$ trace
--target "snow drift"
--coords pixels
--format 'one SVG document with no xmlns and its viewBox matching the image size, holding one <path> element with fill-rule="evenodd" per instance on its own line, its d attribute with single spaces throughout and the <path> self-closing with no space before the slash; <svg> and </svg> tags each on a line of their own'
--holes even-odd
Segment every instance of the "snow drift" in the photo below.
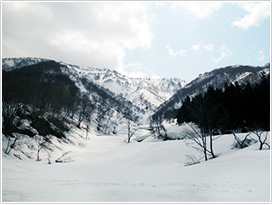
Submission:
<svg viewBox="0 0 272 205">
<path fill-rule="evenodd" d="M 127 138 L 124 133 L 117 136 L 99 136 L 93 133 L 88 140 L 83 140 L 85 147 L 72 146 L 68 148 L 73 151 L 71 155 L 73 162 L 69 163 L 58 163 L 48 164 L 46 159 L 39 162 L 33 161 L 23 161 L 3 155 L 2 190 L 2 202 L 270 202 L 270 150 L 258 150 L 258 142 L 244 149 L 233 149 L 234 140 L 232 135 L 223 135 L 214 141 L 214 150 L 218 157 L 214 159 L 190 166 L 186 166 L 186 155 L 191 154 L 197 156 L 198 152 L 188 145 L 188 140 L 158 141 L 150 137 L 139 143 L 133 140 L 129 145 L 123 141 Z M 85 135 L 79 131 L 75 135 Z M 242 138 L 245 134 L 239 134 Z"/>
</svg>

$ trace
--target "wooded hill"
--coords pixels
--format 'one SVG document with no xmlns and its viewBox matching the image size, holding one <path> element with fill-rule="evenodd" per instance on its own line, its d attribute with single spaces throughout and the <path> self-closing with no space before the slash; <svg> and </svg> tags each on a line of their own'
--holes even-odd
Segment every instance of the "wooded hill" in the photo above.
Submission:
<svg viewBox="0 0 272 205">
<path fill-rule="evenodd" d="M 196 95 L 192 98 L 188 97 L 183 101 L 178 113 L 177 118 L 178 123 L 191 122 L 195 123 L 206 132 L 213 132 L 230 133 L 233 131 L 238 131 L 247 132 L 258 129 L 269 131 L 270 129 L 270 75 L 265 76 L 263 75 L 262 79 L 259 83 L 253 84 L 249 83 L 240 84 L 237 82 L 234 84 L 225 85 L 225 87 L 221 89 L 214 89 L 213 87 L 209 87 L 206 93 Z"/>
</svg>

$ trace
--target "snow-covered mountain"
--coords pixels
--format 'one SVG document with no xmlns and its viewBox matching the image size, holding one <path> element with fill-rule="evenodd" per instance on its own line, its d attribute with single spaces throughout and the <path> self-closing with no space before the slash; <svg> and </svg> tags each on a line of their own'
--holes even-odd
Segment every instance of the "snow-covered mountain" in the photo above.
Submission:
<svg viewBox="0 0 272 205">
<path fill-rule="evenodd" d="M 3 202 L 82 202 L 86 203 L 101 202 L 178 202 L 211 202 L 215 201 L 230 202 L 270 202 L 270 132 L 250 133 L 237 133 L 234 139 L 232 134 L 214 136 L 214 143 L 216 158 L 206 161 L 200 152 L 199 143 L 187 137 L 187 125 L 179 126 L 174 122 L 162 122 L 168 135 L 168 141 L 163 141 L 154 134 L 148 126 L 136 124 L 130 118 L 136 115 L 148 116 L 157 105 L 176 91 L 174 95 L 160 107 L 160 111 L 178 107 L 183 98 L 205 91 L 209 85 L 221 88 L 227 83 L 257 82 L 262 76 L 270 73 L 269 65 L 262 67 L 236 66 L 219 69 L 206 73 L 184 86 L 184 81 L 176 79 L 135 79 L 126 77 L 115 71 L 77 66 L 45 59 L 31 58 L 22 58 L 18 59 L 3 59 L 2 86 L 2 122 L 3 190 Z M 252 142 L 242 149 L 238 149 L 237 142 L 247 138 Z M 260 139 L 267 143 L 265 149 L 258 151 Z M 130 143 L 125 143 L 132 131 L 134 135 Z M 211 144 L 210 136 L 207 140 L 208 149 Z"/>
<path fill-rule="evenodd" d="M 238 82 L 240 84 L 244 83 L 249 82 L 253 84 L 257 82 L 261 79 L 263 75 L 267 75 L 270 74 L 270 65 L 269 63 L 264 66 L 260 67 L 244 66 L 240 65 L 230 66 L 223 68 L 219 68 L 212 71 L 201 74 L 195 79 L 180 89 L 168 100 L 159 106 L 155 114 L 156 117 L 162 116 L 166 116 L 172 118 L 176 114 L 175 110 L 180 108 L 182 101 L 188 96 L 194 96 L 198 94 L 206 91 L 209 86 L 216 88 L 223 88 L 227 84 Z"/>
<path fill-rule="evenodd" d="M 76 84 L 82 92 L 87 92 L 86 88 L 83 84 L 82 79 L 86 81 L 94 83 L 99 86 L 112 92 L 116 96 L 121 97 L 132 103 L 133 105 L 146 112 L 153 112 L 161 104 L 170 98 L 175 92 L 183 87 L 186 83 L 185 81 L 177 78 L 171 79 L 167 79 L 165 78 L 161 79 L 139 78 L 131 78 L 124 75 L 114 70 L 94 68 L 89 67 L 85 66 L 81 66 L 73 65 L 62 62 L 57 62 L 61 64 L 61 68 L 63 73 L 68 75 Z M 4 58 L 2 61 L 2 69 L 8 71 L 14 69 L 39 63 L 40 62 L 47 61 L 47 59 L 35 58 Z"/>
<path fill-rule="evenodd" d="M 181 88 L 186 84 L 184 80 L 178 79 L 165 79 L 135 78 L 131 78 L 121 74 L 114 70 L 92 68 L 84 66 L 79 66 L 62 63 L 63 67 L 63 71 L 72 76 L 76 76 L 79 78 L 85 78 L 109 90 L 117 95 L 120 95 L 129 101 L 134 105 L 138 107 L 143 110 L 150 110 L 154 111 L 159 105 L 170 98 L 177 90 Z"/>
<path fill-rule="evenodd" d="M 236 82 L 241 83 L 249 82 L 254 83 L 261 79 L 262 74 L 266 75 L 270 73 L 270 63 L 262 67 L 243 66 L 239 65 L 216 69 L 210 72 L 198 75 L 200 76 L 189 83 L 187 83 L 180 79 L 169 79 L 131 78 L 120 73 L 114 70 L 94 68 L 85 66 L 72 65 L 62 62 L 55 62 L 59 64 L 62 72 L 72 80 L 82 93 L 84 93 L 91 97 L 97 89 L 104 90 L 100 92 L 106 93 L 113 99 L 122 102 L 128 102 L 127 107 L 133 107 L 132 109 L 139 114 L 147 116 L 152 114 L 156 111 L 155 115 L 159 116 L 163 116 L 166 111 L 170 111 L 179 108 L 181 105 L 181 101 L 187 96 L 193 96 L 205 91 L 210 85 L 216 88 L 223 88 L 225 84 L 234 83 Z M 2 61 L 2 69 L 8 71 L 26 66 L 27 66 L 50 60 L 41 58 L 4 58 Z"/>
<path fill-rule="evenodd" d="M 179 88 L 185 84 L 184 80 L 174 79 L 160 79 L 156 80 L 150 79 L 135 79 L 122 75 L 115 71 L 72 65 L 47 59 L 31 58 L 2 59 L 2 79 L 4 128 L 2 133 L 6 143 L 7 141 L 5 153 L 9 153 L 14 146 L 9 146 L 10 141 L 16 142 L 17 150 L 25 149 L 19 146 L 20 143 L 24 144 L 24 139 L 28 139 L 35 144 L 35 140 L 47 139 L 50 135 L 50 141 L 55 142 L 77 144 L 81 142 L 74 141 L 71 137 L 71 130 L 80 130 L 86 133 L 86 137 L 89 131 L 97 134 L 116 135 L 127 131 L 128 122 L 134 126 L 145 123 L 145 121 L 159 104 L 163 102 L 170 97 Z M 32 158 L 27 153 L 31 151 L 27 147 L 23 154 L 19 154 L 12 150 L 13 155 L 20 159 L 25 159 Z M 64 150 L 58 146 L 52 146 L 57 143 L 50 143 L 51 150 L 58 151 Z M 10 110 L 14 110 L 14 117 L 10 118 Z"/>
<path fill-rule="evenodd" d="M 48 59 L 43 58 L 39 58 L 25 57 L 27 58 L 21 57 L 23 58 L 6 58 L 2 59 L 2 69 L 6 71 L 8 71 L 20 68 L 27 66 L 33 65 L 41 62 L 48 61 Z"/>
</svg>

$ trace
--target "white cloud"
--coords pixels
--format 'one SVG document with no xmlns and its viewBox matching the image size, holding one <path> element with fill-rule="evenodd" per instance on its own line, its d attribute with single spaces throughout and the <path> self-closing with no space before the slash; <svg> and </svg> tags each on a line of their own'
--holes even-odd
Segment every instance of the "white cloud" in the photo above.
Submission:
<svg viewBox="0 0 272 205">
<path fill-rule="evenodd" d="M 201 47 L 207 51 L 213 51 L 214 49 L 214 44 L 206 44 L 208 45 L 204 45 Z"/>
<path fill-rule="evenodd" d="M 232 25 L 234 27 L 245 29 L 245 30 L 253 26 L 259 26 L 259 23 L 263 21 L 264 19 L 269 18 L 271 10 L 271 3 L 270 1 L 268 2 L 246 2 L 239 3 L 242 9 L 246 10 L 249 13 L 246 15 L 241 19 L 233 22 Z"/>
<path fill-rule="evenodd" d="M 165 5 L 165 2 L 155 2 L 155 6 L 157 7 L 161 7 Z"/>
<path fill-rule="evenodd" d="M 171 48 L 169 44 L 166 46 L 166 50 L 167 49 L 169 55 L 172 57 L 182 56 L 180 57 L 185 56 L 186 56 L 188 52 L 186 51 L 188 50 L 183 50 L 185 49 L 175 51 Z"/>
<path fill-rule="evenodd" d="M 175 2 L 173 5 L 174 9 L 175 8 L 178 6 L 185 9 L 190 13 L 198 18 L 203 19 L 208 17 L 212 15 L 213 13 L 221 8 L 223 4 L 222 2 L 201 2 L 187 1 L 184 1 L 180 2 Z"/>
<path fill-rule="evenodd" d="M 261 50 L 260 50 L 257 55 L 257 59 L 260 61 L 263 61 L 266 57 L 263 51 Z"/>
<path fill-rule="evenodd" d="M 191 48 L 192 50 L 199 51 L 201 48 L 207 51 L 213 51 L 214 49 L 214 44 L 208 44 L 204 45 L 200 44 L 198 44 L 191 46 Z"/>
<path fill-rule="evenodd" d="M 212 58 L 211 60 L 215 63 L 219 63 L 221 61 L 225 58 L 231 55 L 232 55 L 232 53 L 230 49 L 228 48 L 226 44 L 222 44 L 224 45 L 221 45 L 219 52 L 220 50 L 220 56 L 216 58 Z"/>
<path fill-rule="evenodd" d="M 2 51 L 3 57 L 18 57 L 30 56 L 50 58 L 70 63 L 95 67 L 116 69 L 124 73 L 126 68 L 123 64 L 127 49 L 134 49 L 138 48 L 145 49 L 149 49 L 152 44 L 153 34 L 149 27 L 149 22 L 154 17 L 147 13 L 146 5 L 142 2 L 4 2 L 2 5 L 2 16 L 3 28 L 2 37 L 3 47 Z"/>
<path fill-rule="evenodd" d="M 191 45 L 191 49 L 197 51 L 199 51 L 201 46 L 201 44 L 197 44 L 192 46 Z"/>
<path fill-rule="evenodd" d="M 145 78 L 146 76 L 147 75 L 143 72 L 143 68 L 142 63 L 138 62 L 131 62 L 133 63 L 129 63 L 123 66 L 122 74 L 123 72 L 123 74 L 132 78 Z"/>
</svg>

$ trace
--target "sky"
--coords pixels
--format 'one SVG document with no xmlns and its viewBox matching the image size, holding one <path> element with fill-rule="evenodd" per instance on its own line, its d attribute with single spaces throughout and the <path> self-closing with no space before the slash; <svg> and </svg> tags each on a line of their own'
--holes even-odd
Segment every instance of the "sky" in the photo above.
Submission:
<svg viewBox="0 0 272 205">
<path fill-rule="evenodd" d="M 2 1 L 2 57 L 39 57 L 51 59 L 77 65 L 113 69 L 131 77 L 166 78 L 180 78 L 189 82 L 203 73 L 218 68 L 233 65 L 242 65 L 263 66 L 270 61 L 270 27 L 271 1 L 263 1 L 249 2 L 245 1 L 235 2 L 213 1 L 202 2 L 192 1 L 175 1 L 171 2 L 155 1 L 148 1 L 84 2 L 16 2 Z"/>
</svg>

